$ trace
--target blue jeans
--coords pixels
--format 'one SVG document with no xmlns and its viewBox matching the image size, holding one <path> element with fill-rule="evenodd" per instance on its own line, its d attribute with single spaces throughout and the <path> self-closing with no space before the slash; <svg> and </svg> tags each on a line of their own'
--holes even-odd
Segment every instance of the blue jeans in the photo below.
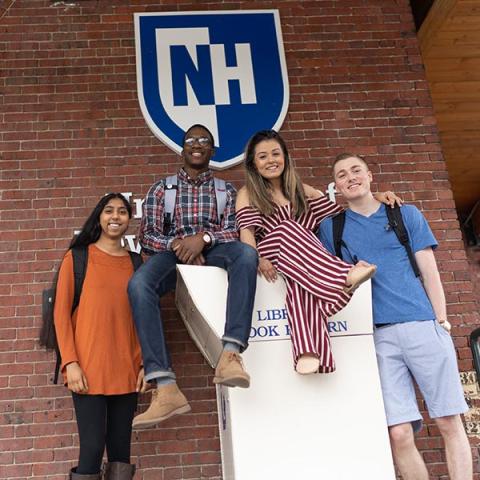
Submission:
<svg viewBox="0 0 480 480">
<path fill-rule="evenodd" d="M 155 254 L 137 270 L 128 285 L 128 294 L 139 339 L 141 344 L 145 374 L 145 379 L 149 381 L 163 377 L 176 378 L 171 366 L 170 355 L 165 340 L 159 300 L 166 293 L 175 289 L 176 281 L 176 264 L 181 263 L 173 252 L 166 251 Z M 213 246 L 203 254 L 207 265 L 220 267 L 228 271 L 228 289 L 225 331 L 222 340 L 237 343 L 243 352 L 248 345 L 256 289 L 258 258 L 256 250 L 242 242 L 234 241 Z"/>
</svg>

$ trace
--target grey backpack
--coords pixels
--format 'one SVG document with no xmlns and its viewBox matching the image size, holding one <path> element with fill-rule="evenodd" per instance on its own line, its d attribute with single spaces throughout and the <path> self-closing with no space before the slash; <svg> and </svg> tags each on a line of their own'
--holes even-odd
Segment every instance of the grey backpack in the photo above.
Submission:
<svg viewBox="0 0 480 480">
<path fill-rule="evenodd" d="M 164 231 L 167 232 L 172 225 L 177 193 L 178 179 L 177 175 L 173 175 L 166 178 L 164 197 Z M 214 177 L 214 181 L 217 209 L 217 214 L 219 225 L 221 222 L 226 205 L 227 197 L 226 188 L 226 184 L 224 180 Z"/>
</svg>

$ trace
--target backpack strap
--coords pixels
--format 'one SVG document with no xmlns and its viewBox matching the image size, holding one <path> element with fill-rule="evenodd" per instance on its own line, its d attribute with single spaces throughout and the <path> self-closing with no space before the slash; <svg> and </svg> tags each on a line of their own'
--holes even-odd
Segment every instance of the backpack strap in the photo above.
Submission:
<svg viewBox="0 0 480 480">
<path fill-rule="evenodd" d="M 173 222 L 178 186 L 178 179 L 177 175 L 167 176 L 165 180 L 164 197 L 164 224 L 166 225 L 165 232 L 170 227 Z M 227 201 L 227 197 L 226 182 L 222 179 L 214 177 L 214 184 L 217 207 L 217 214 L 218 222 L 221 223 L 226 205 Z"/>
<path fill-rule="evenodd" d="M 411 246 L 409 239 L 408 233 L 403 222 L 403 218 L 400 207 L 396 205 L 392 208 L 386 205 L 385 207 L 389 225 L 395 233 L 399 241 L 406 251 L 411 265 L 416 277 L 420 277 L 420 272 L 413 252 Z"/>
<path fill-rule="evenodd" d="M 177 190 L 178 179 L 176 173 L 175 175 L 169 176 L 165 179 L 164 198 L 164 232 L 166 233 L 169 229 L 173 222 L 175 206 L 176 202 Z"/>
<path fill-rule="evenodd" d="M 164 209 L 165 215 L 169 215 L 171 219 L 175 208 L 178 180 L 177 175 L 168 176 L 165 180 L 164 199 Z"/>
<path fill-rule="evenodd" d="M 59 348 L 57 343 L 55 348 L 56 356 L 56 360 L 54 374 L 53 383 L 56 384 L 58 383 L 58 380 L 61 363 L 61 356 Z"/>
<path fill-rule="evenodd" d="M 143 263 L 143 260 L 141 255 L 135 252 L 129 251 L 128 252 L 129 254 L 133 265 L 134 271 L 138 270 Z"/>
<path fill-rule="evenodd" d="M 71 313 L 73 314 L 79 304 L 81 294 L 86 273 L 87 266 L 88 260 L 88 247 L 72 247 L 73 266 L 74 278 L 75 290 Z"/>
<path fill-rule="evenodd" d="M 341 249 L 342 246 L 346 246 L 342 239 L 343 232 L 345 223 L 345 217 L 346 213 L 345 210 L 332 217 L 333 241 L 335 251 L 335 255 L 339 258 L 343 260 Z"/>
<path fill-rule="evenodd" d="M 217 217 L 220 225 L 223 215 L 226 205 L 227 200 L 226 183 L 225 181 L 219 178 L 214 177 L 214 182 L 216 199 L 217 207 Z"/>
<path fill-rule="evenodd" d="M 74 297 L 71 312 L 72 316 L 78 306 L 85 277 L 88 260 L 88 247 L 82 247 L 75 247 L 71 248 L 73 263 L 74 287 Z M 56 362 L 53 382 L 57 385 L 61 363 L 61 355 L 57 342 L 56 349 Z"/>
</svg>

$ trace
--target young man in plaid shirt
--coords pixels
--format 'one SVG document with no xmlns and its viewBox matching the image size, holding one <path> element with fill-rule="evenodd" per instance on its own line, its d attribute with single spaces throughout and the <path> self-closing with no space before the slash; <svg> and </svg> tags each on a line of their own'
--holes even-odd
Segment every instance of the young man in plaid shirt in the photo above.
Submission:
<svg viewBox="0 0 480 480">
<path fill-rule="evenodd" d="M 240 354 L 248 344 L 256 286 L 258 259 L 255 249 L 239 241 L 235 223 L 235 188 L 226 182 L 226 203 L 221 222 L 219 219 L 213 174 L 209 168 L 209 163 L 214 151 L 214 141 L 211 132 L 203 125 L 193 125 L 184 136 L 182 155 L 184 164 L 177 174 L 176 202 L 171 222 L 165 225 L 165 197 L 166 179 L 160 180 L 151 187 L 144 202 L 142 223 L 140 229 L 140 241 L 143 251 L 152 257 L 135 273 L 129 284 L 128 292 L 135 322 L 142 349 L 146 381 L 157 383 L 149 408 L 134 419 L 133 428 L 145 428 L 156 424 L 174 415 L 190 411 L 189 403 L 177 386 L 164 335 L 158 299 L 176 286 L 176 263 L 216 266 L 227 269 L 229 282 L 227 300 L 226 321 L 223 342 L 224 348 L 215 372 L 214 382 L 228 386 L 249 387 L 250 377 L 243 367 Z"/>
</svg>

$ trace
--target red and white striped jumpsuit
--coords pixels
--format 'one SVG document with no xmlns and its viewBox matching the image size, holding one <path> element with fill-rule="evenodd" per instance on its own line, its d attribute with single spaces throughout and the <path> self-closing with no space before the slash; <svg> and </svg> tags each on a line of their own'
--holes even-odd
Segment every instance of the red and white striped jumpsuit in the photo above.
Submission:
<svg viewBox="0 0 480 480">
<path fill-rule="evenodd" d="M 332 373 L 335 369 L 326 320 L 347 305 L 352 296 L 344 292 L 347 274 L 352 267 L 327 251 L 315 234 L 321 221 L 327 217 L 339 212 L 343 209 L 323 196 L 317 199 L 308 200 L 308 210 L 298 218 L 293 217 L 290 204 L 281 207 L 277 206 L 274 213 L 267 217 L 251 206 L 244 207 L 235 213 L 238 229 L 254 228 L 259 255 L 269 260 L 284 277 L 287 285 L 287 294 L 286 305 L 293 348 L 294 365 L 296 365 L 299 356 L 306 353 L 312 353 L 318 356 L 320 363 L 320 373 Z"/>
</svg>

